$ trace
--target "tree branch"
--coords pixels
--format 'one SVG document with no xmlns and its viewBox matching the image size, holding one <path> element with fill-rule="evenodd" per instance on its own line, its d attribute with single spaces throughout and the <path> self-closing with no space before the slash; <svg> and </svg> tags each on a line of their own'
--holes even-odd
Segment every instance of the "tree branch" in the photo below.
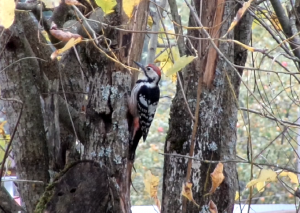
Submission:
<svg viewBox="0 0 300 213">
<path fill-rule="evenodd" d="M 289 44 L 295 55 L 297 57 L 300 59 L 300 47 L 299 49 L 300 44 L 300 40 L 299 36 L 295 34 L 295 36 L 293 33 L 291 23 L 289 19 L 286 15 L 285 11 L 283 8 L 280 0 L 270 0 L 270 1 L 272 5 L 280 23 L 285 34 L 287 39 L 290 40 Z"/>
<path fill-rule="evenodd" d="M 155 56 L 156 52 L 156 50 L 158 42 L 158 34 L 152 34 L 150 37 L 149 48 L 147 58 L 147 64 L 154 63 Z M 160 25 L 160 21 L 159 14 L 165 6 L 166 4 L 166 0 L 162 0 L 161 2 L 160 0 L 160 8 L 157 7 L 157 11 L 153 14 L 152 18 L 153 20 L 152 31 L 159 31 Z"/>
<path fill-rule="evenodd" d="M 178 8 L 177 5 L 176 0 L 168 0 L 170 8 L 173 21 L 174 21 L 180 25 L 181 25 L 181 19 L 178 12 Z M 184 38 L 181 36 L 179 36 L 177 41 L 178 45 L 178 47 L 180 55 L 181 56 L 185 55 L 186 47 L 185 49 Z M 173 22 L 174 29 L 176 34 L 183 34 L 182 29 L 183 28 L 181 28 Z"/>
<path fill-rule="evenodd" d="M 246 160 L 238 160 L 234 159 L 224 160 L 215 161 L 209 160 L 202 160 L 198 158 L 193 157 L 186 155 L 174 154 L 164 153 L 160 153 L 158 154 L 165 155 L 180 158 L 186 158 L 190 159 L 204 163 L 212 164 L 216 164 L 220 162 L 223 163 L 237 163 L 252 164 L 261 168 L 261 166 L 264 166 L 273 167 L 287 171 L 292 172 L 296 174 L 300 174 L 300 171 L 295 170 L 293 169 L 287 168 L 283 166 L 272 164 L 255 162 L 251 162 Z"/>
<path fill-rule="evenodd" d="M 253 110 L 245 108 L 240 107 L 239 109 L 241 110 L 250 112 L 255 114 L 260 115 L 263 117 L 265 117 L 271 120 L 273 120 L 279 122 L 284 125 L 284 124 L 289 126 L 296 127 L 300 127 L 300 125 L 296 123 L 293 123 L 291 122 L 278 119 L 275 117 L 270 116 L 260 112 Z"/>
</svg>

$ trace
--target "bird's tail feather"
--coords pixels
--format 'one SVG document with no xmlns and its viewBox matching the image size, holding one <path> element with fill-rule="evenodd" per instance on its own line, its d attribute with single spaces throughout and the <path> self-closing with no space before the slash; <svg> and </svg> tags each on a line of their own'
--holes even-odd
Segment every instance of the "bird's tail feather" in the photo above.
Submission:
<svg viewBox="0 0 300 213">
<path fill-rule="evenodd" d="M 139 141 L 142 136 L 142 132 L 139 128 L 139 130 L 137 130 L 133 136 L 133 139 L 132 137 L 130 141 L 129 150 L 128 159 L 132 161 L 134 161 L 135 156 L 135 152 L 137 148 Z"/>
</svg>

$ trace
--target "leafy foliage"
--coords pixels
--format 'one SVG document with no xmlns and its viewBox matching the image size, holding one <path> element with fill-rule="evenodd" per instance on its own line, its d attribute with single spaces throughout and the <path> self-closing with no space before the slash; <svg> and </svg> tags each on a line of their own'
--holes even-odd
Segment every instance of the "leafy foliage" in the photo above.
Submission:
<svg viewBox="0 0 300 213">
<path fill-rule="evenodd" d="M 166 76 L 170 76 L 181 70 L 183 68 L 190 63 L 196 58 L 192 56 L 185 56 L 187 55 L 180 57 L 174 64 L 171 68 L 167 70 L 166 75 Z"/>
<path fill-rule="evenodd" d="M 117 4 L 116 0 L 95 0 L 96 4 L 100 7 L 101 7 L 104 13 L 107 14 L 114 12 L 114 9 L 113 9 Z"/>
<path fill-rule="evenodd" d="M 13 23 L 14 22 L 15 10 L 15 4 L 14 0 L 1 0 L 0 3 L 0 25 L 1 25 L 5 28 L 9 28 Z"/>
<path fill-rule="evenodd" d="M 129 1 L 126 1 L 126 3 L 123 3 L 123 9 L 126 15 L 130 18 L 132 17 L 132 13 L 135 6 L 139 4 L 141 0 L 133 0 Z"/>
</svg>

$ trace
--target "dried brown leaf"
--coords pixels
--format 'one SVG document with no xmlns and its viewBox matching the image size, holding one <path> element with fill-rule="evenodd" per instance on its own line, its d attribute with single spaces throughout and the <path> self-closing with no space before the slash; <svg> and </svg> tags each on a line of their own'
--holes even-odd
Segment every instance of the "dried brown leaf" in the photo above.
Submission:
<svg viewBox="0 0 300 213">
<path fill-rule="evenodd" d="M 227 32 L 223 37 L 226 37 L 228 33 L 229 32 L 234 28 L 243 16 L 244 14 L 250 6 L 252 1 L 254 0 L 250 0 L 244 3 L 242 8 L 239 9 L 234 19 L 229 28 Z"/>
<path fill-rule="evenodd" d="M 161 205 L 160 201 L 157 196 L 153 199 L 155 200 L 155 204 L 158 208 L 159 212 L 161 212 Z"/>
<path fill-rule="evenodd" d="M 70 39 L 62 49 L 58 49 L 51 54 L 50 58 L 53 60 L 59 55 L 71 48 L 77 44 L 81 42 L 82 38 L 80 37 L 76 39 L 72 38 Z"/>
<path fill-rule="evenodd" d="M 81 3 L 76 0 L 65 0 L 65 4 L 70 5 L 76 5 L 85 7 L 85 6 L 81 4 Z"/>
<path fill-rule="evenodd" d="M 185 197 L 190 201 L 194 203 L 198 208 L 199 206 L 195 201 L 193 198 L 192 187 L 193 184 L 189 182 L 186 182 L 182 184 L 182 190 L 181 194 Z"/>
<path fill-rule="evenodd" d="M 157 193 L 159 182 L 159 177 L 152 174 L 150 170 L 148 171 L 147 171 L 144 178 L 144 182 L 145 188 L 144 190 L 149 194 L 151 198 L 157 198 Z"/>
<path fill-rule="evenodd" d="M 69 32 L 64 32 L 66 31 L 56 29 L 55 24 L 54 24 L 52 28 L 50 30 L 51 35 L 52 35 L 56 38 L 62 41 L 68 41 L 72 38 L 77 39 L 77 38 L 81 38 L 83 37 L 78 34 L 74 34 Z"/>
<path fill-rule="evenodd" d="M 224 178 L 223 169 L 223 164 L 219 162 L 213 172 L 213 173 L 210 174 L 212 181 L 212 186 L 209 192 L 210 194 L 214 193 L 217 188 L 223 181 L 225 177 Z"/>
<path fill-rule="evenodd" d="M 210 200 L 208 205 L 209 207 L 209 209 L 210 213 L 218 213 L 218 210 L 216 204 L 211 200 Z"/>
</svg>

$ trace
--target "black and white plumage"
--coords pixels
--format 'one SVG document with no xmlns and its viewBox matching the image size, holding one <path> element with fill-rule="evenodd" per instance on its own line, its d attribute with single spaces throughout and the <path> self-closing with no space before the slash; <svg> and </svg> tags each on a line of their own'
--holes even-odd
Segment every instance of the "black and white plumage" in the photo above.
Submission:
<svg viewBox="0 0 300 213">
<path fill-rule="evenodd" d="M 158 84 L 161 78 L 161 72 L 159 68 L 151 64 L 145 67 L 139 63 L 135 62 L 141 68 L 144 73 L 143 77 L 137 81 L 131 93 L 131 96 L 129 102 L 129 108 L 130 112 L 133 117 L 133 127 L 129 150 L 129 160 L 134 160 L 135 154 L 136 149 L 140 139 L 142 136 L 144 141 L 146 140 L 148 133 L 150 127 L 154 117 L 159 100 L 160 94 L 160 90 Z"/>
</svg>

